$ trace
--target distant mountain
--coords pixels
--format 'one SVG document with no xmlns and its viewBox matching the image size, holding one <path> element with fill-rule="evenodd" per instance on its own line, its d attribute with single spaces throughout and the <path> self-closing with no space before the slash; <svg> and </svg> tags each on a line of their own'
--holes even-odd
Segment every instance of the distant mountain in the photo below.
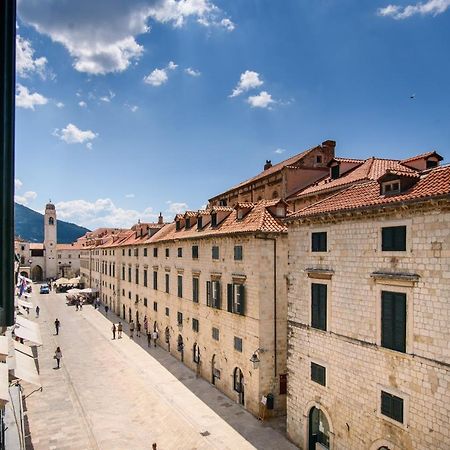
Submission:
<svg viewBox="0 0 450 450">
<path fill-rule="evenodd" d="M 44 216 L 37 212 L 20 204 L 15 203 L 15 234 L 28 241 L 33 242 L 44 242 Z M 57 220 L 57 239 L 58 243 L 71 243 L 83 235 L 90 230 L 72 223 Z"/>
</svg>

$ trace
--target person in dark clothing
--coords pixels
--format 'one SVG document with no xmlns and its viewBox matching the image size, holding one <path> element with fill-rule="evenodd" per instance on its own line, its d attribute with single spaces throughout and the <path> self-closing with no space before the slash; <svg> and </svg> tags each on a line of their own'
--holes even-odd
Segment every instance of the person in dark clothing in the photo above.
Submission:
<svg viewBox="0 0 450 450">
<path fill-rule="evenodd" d="M 114 340 L 116 336 L 116 326 L 114 323 L 112 326 L 112 331 L 113 337 L 112 339 Z"/>
<path fill-rule="evenodd" d="M 54 323 L 55 325 L 56 335 L 60 334 L 59 333 L 59 329 L 61 325 L 59 320 L 57 317 Z"/>
<path fill-rule="evenodd" d="M 105 313 L 107 316 L 109 308 L 108 305 L 105 305 Z"/>
</svg>

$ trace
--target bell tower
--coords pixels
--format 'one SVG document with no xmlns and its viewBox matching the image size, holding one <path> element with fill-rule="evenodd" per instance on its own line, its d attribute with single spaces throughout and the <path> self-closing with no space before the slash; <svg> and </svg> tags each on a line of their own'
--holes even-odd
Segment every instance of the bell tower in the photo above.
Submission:
<svg viewBox="0 0 450 450">
<path fill-rule="evenodd" d="M 57 278 L 57 251 L 56 247 L 57 241 L 57 223 L 55 206 L 50 202 L 46 205 L 44 219 L 44 237 L 45 259 L 46 264 L 45 271 L 45 278 Z"/>
</svg>

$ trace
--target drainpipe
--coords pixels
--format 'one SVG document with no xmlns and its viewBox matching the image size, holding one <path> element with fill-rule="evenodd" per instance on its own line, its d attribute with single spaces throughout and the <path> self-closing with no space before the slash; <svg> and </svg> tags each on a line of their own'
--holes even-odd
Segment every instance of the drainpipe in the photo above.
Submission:
<svg viewBox="0 0 450 450">
<path fill-rule="evenodd" d="M 0 277 L 0 327 L 6 327 L 14 324 L 14 220 L 14 141 L 15 119 L 15 59 L 16 37 L 16 0 L 2 0 L 0 4 L 0 72 L 2 76 L 0 95 L 0 150 L 1 154 L 0 165 Z"/>
<path fill-rule="evenodd" d="M 266 235 L 262 236 L 256 236 L 257 240 L 258 239 L 273 241 L 273 253 L 274 257 L 273 264 L 273 292 L 274 304 L 273 308 L 274 320 L 273 324 L 274 344 L 274 377 L 277 378 L 277 242 L 276 238 L 270 237 Z"/>
</svg>

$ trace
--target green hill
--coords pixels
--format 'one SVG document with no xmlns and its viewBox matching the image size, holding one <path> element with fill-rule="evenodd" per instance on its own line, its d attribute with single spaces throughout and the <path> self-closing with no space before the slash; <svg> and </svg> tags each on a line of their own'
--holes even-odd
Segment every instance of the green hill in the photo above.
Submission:
<svg viewBox="0 0 450 450">
<path fill-rule="evenodd" d="M 43 215 L 31 209 L 19 204 L 15 203 L 15 234 L 28 241 L 33 242 L 43 242 L 44 238 L 44 219 Z M 58 243 L 71 243 L 83 235 L 90 230 L 72 223 L 57 220 L 57 237 Z"/>
</svg>

